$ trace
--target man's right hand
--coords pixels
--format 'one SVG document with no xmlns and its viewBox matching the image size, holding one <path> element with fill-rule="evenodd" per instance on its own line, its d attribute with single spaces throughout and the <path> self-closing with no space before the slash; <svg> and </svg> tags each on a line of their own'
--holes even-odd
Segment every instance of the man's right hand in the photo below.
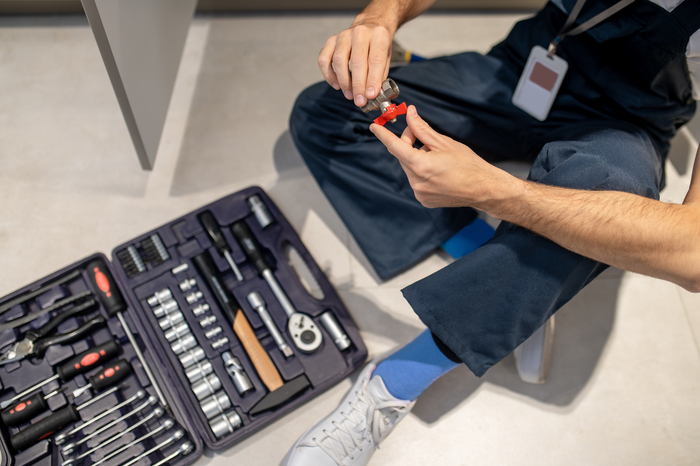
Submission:
<svg viewBox="0 0 700 466">
<path fill-rule="evenodd" d="M 378 95 L 382 82 L 387 78 L 390 65 L 393 38 L 399 26 L 425 11 L 436 0 L 373 0 L 355 19 L 350 28 L 328 39 L 318 58 L 318 65 L 326 81 L 334 88 L 342 91 L 346 98 L 361 107 Z"/>
</svg>

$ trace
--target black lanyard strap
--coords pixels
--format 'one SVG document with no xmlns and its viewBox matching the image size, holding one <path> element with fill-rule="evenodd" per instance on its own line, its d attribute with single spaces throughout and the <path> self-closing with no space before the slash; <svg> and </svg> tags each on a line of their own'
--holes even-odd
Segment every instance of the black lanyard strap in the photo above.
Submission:
<svg viewBox="0 0 700 466">
<path fill-rule="evenodd" d="M 566 21 L 556 38 L 549 43 L 548 54 L 550 58 L 554 55 L 559 44 L 565 36 L 574 36 L 586 31 L 599 24 L 620 11 L 634 2 L 636 0 L 622 0 L 578 26 L 574 28 L 574 23 L 587 0 L 577 0 Z"/>
</svg>

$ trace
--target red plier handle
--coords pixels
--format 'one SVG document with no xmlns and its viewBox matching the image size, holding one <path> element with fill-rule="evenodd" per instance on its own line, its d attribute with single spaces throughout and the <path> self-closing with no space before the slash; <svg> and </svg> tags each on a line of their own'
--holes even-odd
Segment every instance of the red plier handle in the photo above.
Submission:
<svg viewBox="0 0 700 466">
<path fill-rule="evenodd" d="M 407 107 L 405 102 L 397 106 L 396 104 L 391 104 L 383 114 L 374 120 L 374 123 L 383 126 L 388 122 L 394 119 L 399 115 L 403 115 L 407 113 Z"/>
</svg>

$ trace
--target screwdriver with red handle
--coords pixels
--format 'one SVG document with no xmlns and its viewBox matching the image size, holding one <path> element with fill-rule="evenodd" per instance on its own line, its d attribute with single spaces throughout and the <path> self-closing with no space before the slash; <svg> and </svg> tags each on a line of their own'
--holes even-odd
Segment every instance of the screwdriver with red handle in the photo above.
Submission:
<svg viewBox="0 0 700 466">
<path fill-rule="evenodd" d="M 46 399 L 58 393 L 58 390 L 45 396 L 39 392 L 8 407 L 0 415 L 5 425 L 10 426 L 14 426 L 22 424 L 29 421 L 39 414 L 49 409 Z M 95 391 L 100 391 L 122 380 L 131 373 L 132 367 L 128 361 L 121 359 L 105 366 L 96 374 L 89 377 L 89 383 L 83 387 L 76 389 L 73 393 L 73 397 L 76 398 L 85 391 L 91 388 Z"/>
<path fill-rule="evenodd" d="M 91 370 L 118 355 L 120 351 L 120 345 L 114 340 L 111 340 L 98 346 L 87 350 L 58 367 L 55 375 L 33 386 L 10 399 L 0 402 L 0 409 L 4 409 L 16 401 L 35 391 L 45 385 L 55 380 L 59 379 L 64 382 L 68 381 L 77 375 L 82 374 Z"/>
</svg>

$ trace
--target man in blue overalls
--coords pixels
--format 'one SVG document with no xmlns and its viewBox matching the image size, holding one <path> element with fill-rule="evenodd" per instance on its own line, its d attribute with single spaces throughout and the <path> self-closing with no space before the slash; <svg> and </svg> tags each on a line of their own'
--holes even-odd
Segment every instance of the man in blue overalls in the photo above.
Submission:
<svg viewBox="0 0 700 466">
<path fill-rule="evenodd" d="M 507 38 L 485 55 L 469 53 L 423 61 L 389 72 L 402 91 L 399 100 L 414 105 L 407 116 L 409 129 L 398 139 L 405 126 L 369 127 L 373 117 L 356 109 L 374 97 L 388 71 L 389 48 L 397 27 L 426 10 L 432 0 L 375 0 L 356 18 L 352 28 L 328 40 L 318 60 L 326 81 L 306 89 L 297 101 L 290 120 L 291 133 L 300 152 L 321 187 L 383 280 L 412 265 L 470 224 L 477 216 L 467 205 L 482 207 L 475 195 L 465 204 L 449 189 L 473 184 L 481 169 L 463 166 L 470 150 L 487 159 L 519 159 L 533 162 L 529 180 L 538 184 L 580 190 L 619 191 L 657 200 L 664 181 L 663 166 L 673 134 L 693 116 L 700 83 L 700 0 L 552 0 L 534 17 L 517 23 Z M 465 257 L 403 290 L 404 296 L 429 329 L 385 360 L 369 363 L 340 407 L 299 439 L 284 462 L 289 465 L 366 465 L 378 444 L 407 413 L 418 395 L 440 376 L 463 362 L 478 376 L 519 346 L 580 290 L 607 267 L 517 225 L 503 221 L 491 241 Z M 556 48 L 556 56 L 568 63 L 568 70 L 547 117 L 539 120 L 511 102 L 534 46 Z M 417 138 L 445 169 L 418 176 L 406 157 Z M 418 187 L 432 182 L 437 179 L 435 192 Z M 574 36 L 571 29 L 589 23 L 589 27 Z M 454 181 L 460 173 L 469 173 L 470 177 Z"/>
</svg>

